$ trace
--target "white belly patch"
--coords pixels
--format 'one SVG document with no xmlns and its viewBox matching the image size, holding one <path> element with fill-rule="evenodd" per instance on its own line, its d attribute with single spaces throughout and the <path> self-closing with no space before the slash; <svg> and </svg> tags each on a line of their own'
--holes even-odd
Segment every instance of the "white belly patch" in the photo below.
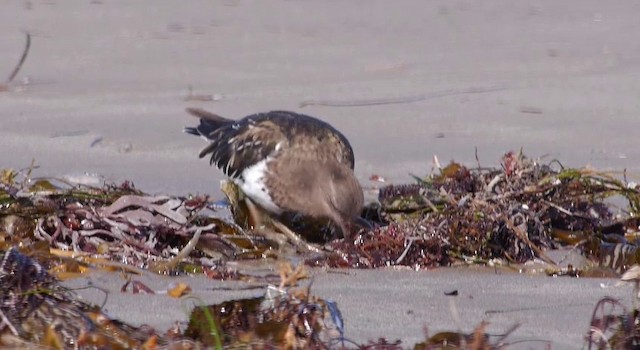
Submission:
<svg viewBox="0 0 640 350">
<path fill-rule="evenodd" d="M 271 159 L 270 157 L 245 169 L 242 173 L 242 177 L 234 180 L 234 181 L 249 198 L 257 204 L 268 211 L 277 214 L 281 214 L 282 210 L 275 205 L 267 188 L 264 179 L 267 171 L 267 164 Z"/>
</svg>

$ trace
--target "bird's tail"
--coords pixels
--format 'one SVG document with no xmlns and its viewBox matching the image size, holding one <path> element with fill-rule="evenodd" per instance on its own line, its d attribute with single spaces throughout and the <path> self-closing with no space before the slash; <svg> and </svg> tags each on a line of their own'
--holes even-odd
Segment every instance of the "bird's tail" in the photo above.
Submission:
<svg viewBox="0 0 640 350">
<path fill-rule="evenodd" d="M 200 124 L 195 127 L 185 127 L 183 130 L 184 132 L 192 135 L 204 137 L 205 139 L 210 140 L 210 135 L 218 129 L 235 121 L 222 117 L 218 115 L 199 108 L 187 108 L 186 111 L 190 114 L 200 119 Z"/>
</svg>

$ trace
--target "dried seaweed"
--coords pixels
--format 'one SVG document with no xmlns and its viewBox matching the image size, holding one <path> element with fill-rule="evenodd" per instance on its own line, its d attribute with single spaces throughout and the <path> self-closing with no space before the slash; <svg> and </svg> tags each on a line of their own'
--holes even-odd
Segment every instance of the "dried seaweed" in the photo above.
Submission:
<svg viewBox="0 0 640 350">
<path fill-rule="evenodd" d="M 564 245 L 575 247 L 599 266 L 620 272 L 640 260 L 640 251 L 636 245 L 640 196 L 638 187 L 607 174 L 585 169 L 568 169 L 553 161 L 548 165 L 511 152 L 503 155 L 500 168 L 468 168 L 455 162 L 412 184 L 390 185 L 380 189 L 379 202 L 365 209 L 366 218 L 374 223 L 374 229 L 361 229 L 351 242 L 336 240 L 329 222 L 292 215 L 279 218 L 296 232 L 304 232 L 303 237 L 328 249 L 324 254 L 315 254 L 306 262 L 312 265 L 365 268 L 399 265 L 417 268 L 473 263 L 487 263 L 497 259 L 509 263 L 521 263 L 537 258 L 555 266 L 544 250 Z M 130 265 L 163 273 L 199 273 L 226 278 L 235 276 L 220 261 L 232 259 L 251 259 L 282 256 L 286 240 L 263 230 L 255 230 L 241 192 L 229 183 L 222 189 L 228 198 L 234 221 L 215 215 L 215 208 L 207 197 L 148 196 L 128 182 L 101 187 L 75 186 L 56 179 L 34 179 L 28 171 L 3 170 L 0 177 L 0 248 L 46 242 L 53 248 L 90 254 L 95 258 L 125 262 Z M 617 212 L 608 199 L 613 197 L 624 198 L 628 206 Z M 556 275 L 571 275 L 558 271 Z"/>
<path fill-rule="evenodd" d="M 70 348 L 86 349 L 105 348 L 120 349 L 153 348 L 155 344 L 168 344 L 168 340 L 151 329 L 143 327 L 137 328 L 109 318 L 96 307 L 83 302 L 72 292 L 61 286 L 54 277 L 48 274 L 42 265 L 14 248 L 0 252 L 0 282 L 3 286 L 0 290 L 0 346 L 10 346 L 24 348 L 32 348 L 38 345 L 47 348 L 65 349 Z M 193 342 L 186 340 L 185 345 Z M 175 341 L 176 345 L 182 341 Z"/>
<path fill-rule="evenodd" d="M 458 332 L 441 332 L 427 338 L 425 342 L 417 344 L 414 348 L 416 350 L 441 349 L 465 349 L 484 350 L 504 348 L 506 344 L 501 344 L 499 340 L 493 345 L 489 338 L 489 335 L 485 333 L 485 329 L 488 324 L 487 322 L 481 322 L 471 334 L 466 334 Z M 507 334 L 513 331 L 516 327 L 515 327 L 509 332 Z"/>
<path fill-rule="evenodd" d="M 610 297 L 605 297 L 599 300 L 593 311 L 589 329 L 586 338 L 589 349 L 636 349 L 640 344 L 640 313 L 638 310 L 637 304 L 640 297 L 640 265 L 635 264 L 622 275 L 617 285 L 621 285 L 625 283 L 634 283 L 633 293 L 631 297 L 633 306 L 631 311 L 618 300 Z"/>
<path fill-rule="evenodd" d="M 73 292 L 62 287 L 55 278 L 48 274 L 42 265 L 14 248 L 0 253 L 0 282 L 3 287 L 0 291 L 0 346 L 18 346 L 39 345 L 62 349 L 67 348 L 91 349 L 100 348 L 123 349 L 153 349 L 163 346 L 174 349 L 195 349 L 211 346 L 221 347 L 223 341 L 227 347 L 260 348 L 309 348 L 326 349 L 331 340 L 342 335 L 333 323 L 336 306 L 328 307 L 324 301 L 309 294 L 309 288 L 287 289 L 307 277 L 303 267 L 293 268 L 289 265 L 282 266 L 280 287 L 270 286 L 263 297 L 231 301 L 217 305 L 196 307 L 192 313 L 189 326 L 183 335 L 160 334 L 147 327 L 134 327 L 109 318 L 97 307 L 81 302 Z M 125 291 L 130 283 L 135 291 L 150 293 L 147 287 L 138 282 L 132 281 L 122 286 Z"/>
<path fill-rule="evenodd" d="M 129 181 L 119 185 L 110 184 L 100 188 L 65 184 L 57 185 L 54 179 L 33 179 L 18 172 L 4 170 L 0 187 L 0 249 L 7 249 L 13 246 L 35 247 L 44 243 L 47 248 L 76 252 L 76 261 L 99 266 L 109 265 L 105 261 L 124 262 L 128 265 L 167 274 L 186 273 L 202 273 L 213 278 L 241 278 L 243 276 L 226 268 L 219 262 L 224 259 L 235 259 L 245 256 L 258 256 L 268 250 L 269 246 L 259 244 L 237 226 L 218 217 L 200 214 L 211 207 L 207 197 L 185 197 L 149 196 L 138 190 Z M 62 274 L 71 270 L 57 269 Z"/>
<path fill-rule="evenodd" d="M 326 301 L 310 295 L 310 288 L 292 289 L 300 280 L 306 278 L 307 274 L 303 266 L 299 266 L 295 269 L 288 264 L 283 264 L 280 268 L 281 281 L 279 286 L 269 286 L 265 295 L 261 297 L 237 300 L 209 306 L 200 306 L 193 311 L 185 335 L 201 342 L 205 345 L 218 347 L 218 341 L 228 348 L 241 348 L 328 349 L 330 344 L 343 338 L 342 321 L 339 310 L 334 302 Z"/>
<path fill-rule="evenodd" d="M 382 266 L 401 265 L 419 268 L 465 263 L 487 263 L 496 259 L 512 263 L 522 263 L 536 258 L 541 259 L 553 266 L 555 262 L 546 257 L 545 250 L 567 245 L 577 248 L 598 265 L 622 273 L 630 264 L 639 263 L 640 253 L 636 245 L 637 215 L 640 205 L 640 192 L 636 185 L 616 178 L 610 174 L 586 169 L 566 169 L 557 160 L 547 164 L 526 157 L 521 153 L 509 152 L 502 157 L 500 168 L 468 168 L 455 162 L 424 178 L 418 178 L 415 184 L 391 185 L 381 188 L 379 194 L 380 209 L 376 211 L 382 218 L 374 230 L 361 232 L 352 244 L 333 243 L 336 253 L 318 259 L 308 260 L 308 264 L 341 267 L 372 268 Z M 628 205 L 624 210 L 617 210 L 609 200 L 614 197 L 624 199 Z"/>
<path fill-rule="evenodd" d="M 640 261 L 640 251 L 636 245 L 640 196 L 638 187 L 608 174 L 585 169 L 569 169 L 554 161 L 548 165 L 511 151 L 501 158 L 501 168 L 469 168 L 454 162 L 413 184 L 389 185 L 379 190 L 379 202 L 365 209 L 366 218 L 374 222 L 374 229 L 361 229 L 352 241 L 335 240 L 331 225 L 325 220 L 315 220 L 294 215 L 279 218 L 296 232 L 304 232 L 303 237 L 328 249 L 324 254 L 315 254 L 306 261 L 312 265 L 364 268 L 398 265 L 420 268 L 457 264 L 486 263 L 498 259 L 507 263 L 520 263 L 539 258 L 554 266 L 555 262 L 546 257 L 545 250 L 567 245 L 579 250 L 598 266 L 620 272 Z M 228 198 L 234 221 L 212 215 L 213 206 L 206 197 L 147 196 L 128 182 L 118 185 L 106 185 L 101 188 L 71 185 L 55 179 L 33 179 L 28 172 L 4 170 L 0 175 L 0 248 L 46 242 L 53 248 L 90 254 L 94 257 L 125 262 L 130 265 L 163 273 L 201 273 L 222 278 L 239 277 L 219 263 L 224 260 L 282 257 L 286 240 L 263 230 L 255 230 L 241 192 L 229 183 L 222 189 Z M 613 197 L 624 198 L 628 206 L 617 212 L 609 200 Z M 555 269 L 554 275 L 572 275 Z"/>
<path fill-rule="evenodd" d="M 309 288 L 287 289 L 307 277 L 303 267 L 293 268 L 289 265 L 282 265 L 280 287 L 270 286 L 263 297 L 226 302 L 222 304 L 195 308 L 190 319 L 189 326 L 184 334 L 161 334 L 148 327 L 134 327 L 108 317 L 97 307 L 83 302 L 71 291 L 61 286 L 55 278 L 48 274 L 43 266 L 31 258 L 13 248 L 0 253 L 0 282 L 3 287 L 0 291 L 0 346 L 31 347 L 38 345 L 60 349 L 74 348 L 79 349 L 107 348 L 112 349 L 155 349 L 159 348 L 184 349 L 198 349 L 213 346 L 221 349 L 223 340 L 227 348 L 309 348 L 326 349 L 333 338 L 341 334 L 333 323 L 336 306 L 329 308 L 324 301 L 309 294 Z M 150 289 L 138 282 L 132 280 L 123 286 L 124 291 L 131 284 L 134 291 L 149 293 Z"/>
</svg>

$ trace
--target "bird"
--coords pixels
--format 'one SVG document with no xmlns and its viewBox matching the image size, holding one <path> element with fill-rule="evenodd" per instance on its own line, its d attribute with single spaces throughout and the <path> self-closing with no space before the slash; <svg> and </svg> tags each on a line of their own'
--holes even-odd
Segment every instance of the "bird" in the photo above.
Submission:
<svg viewBox="0 0 640 350">
<path fill-rule="evenodd" d="M 347 138 L 328 123 L 314 117 L 294 112 L 281 110 L 252 114 L 238 120 L 228 119 L 199 108 L 186 108 L 188 113 L 200 119 L 199 126 L 184 128 L 184 132 L 205 138 L 209 143 L 199 154 L 199 158 L 210 157 L 210 164 L 216 166 L 238 186 L 249 200 L 276 218 L 286 212 L 294 212 L 308 217 L 329 219 L 338 227 L 346 241 L 351 238 L 352 224 L 359 221 L 364 201 L 362 188 L 354 173 L 354 152 Z"/>
</svg>

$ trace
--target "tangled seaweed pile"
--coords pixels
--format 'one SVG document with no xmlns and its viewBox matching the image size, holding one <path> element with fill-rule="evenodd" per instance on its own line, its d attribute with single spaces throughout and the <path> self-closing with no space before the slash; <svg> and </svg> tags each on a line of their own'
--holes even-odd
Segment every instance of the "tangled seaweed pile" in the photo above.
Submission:
<svg viewBox="0 0 640 350">
<path fill-rule="evenodd" d="M 106 185 L 102 188 L 82 186 L 54 186 L 51 179 L 30 179 L 28 173 L 21 182 L 17 180 L 20 174 L 6 169 L 0 176 L 0 249 L 7 249 L 14 246 L 28 247 L 51 260 L 68 256 L 71 251 L 76 259 L 66 267 L 59 265 L 58 271 L 67 273 L 80 272 L 82 263 L 100 264 L 117 268 L 132 266 L 162 273 L 203 273 L 209 277 L 220 279 L 243 277 L 221 265 L 222 260 L 273 256 L 271 242 L 259 236 L 251 236 L 234 224 L 213 215 L 214 208 L 207 197 L 194 197 L 184 198 L 164 196 L 148 196 L 139 191 L 128 181 L 120 185 Z"/>
<path fill-rule="evenodd" d="M 640 207 L 640 192 L 637 185 L 621 181 L 607 174 L 584 169 L 564 169 L 559 162 L 552 162 L 560 169 L 530 159 L 521 154 L 508 153 L 501 159 L 501 169 L 469 168 L 453 163 L 433 175 L 408 185 L 393 185 L 381 189 L 379 193 L 381 226 L 369 232 L 361 232 L 354 247 L 340 243 L 334 246 L 344 254 L 318 262 L 334 266 L 346 266 L 370 268 L 393 265 L 403 265 L 419 268 L 464 263 L 485 263 L 493 259 L 514 263 L 522 263 L 535 258 L 554 264 L 545 254 L 546 249 L 567 245 L 578 248 L 595 264 L 622 272 L 637 261 L 638 211 Z M 615 210 L 613 203 L 616 197 L 624 199 L 628 204 L 627 208 Z"/>
<path fill-rule="evenodd" d="M 364 215 L 375 227 L 370 230 L 360 230 L 354 242 L 332 241 L 323 222 L 297 218 L 288 222 L 289 226 L 328 249 L 327 253 L 308 258 L 307 264 L 337 267 L 372 268 L 397 265 L 419 268 L 466 263 L 485 263 L 497 259 L 506 263 L 522 263 L 535 258 L 554 264 L 545 254 L 546 249 L 569 245 L 578 249 L 596 265 L 622 272 L 637 261 L 638 211 L 640 207 L 640 192 L 637 185 L 619 180 L 610 175 L 585 169 L 564 169 L 559 162 L 543 164 L 516 153 L 508 153 L 501 160 L 501 169 L 470 168 L 454 163 L 425 178 L 419 178 L 415 184 L 393 185 L 380 189 L 379 202 L 365 208 Z M 216 278 L 242 278 L 225 267 L 224 261 L 230 260 L 278 257 L 283 253 L 283 241 L 272 235 L 247 229 L 247 215 L 235 188 L 225 188 L 235 220 L 222 217 L 207 197 L 147 196 L 127 182 L 119 186 L 109 185 L 102 188 L 54 185 L 52 179 L 32 179 L 29 175 L 5 169 L 0 176 L 0 250 L 18 245 L 48 248 L 60 257 L 71 251 L 94 264 L 99 259 L 167 273 L 198 272 Z M 626 200 L 626 207 L 616 209 L 612 202 Z"/>
</svg>

